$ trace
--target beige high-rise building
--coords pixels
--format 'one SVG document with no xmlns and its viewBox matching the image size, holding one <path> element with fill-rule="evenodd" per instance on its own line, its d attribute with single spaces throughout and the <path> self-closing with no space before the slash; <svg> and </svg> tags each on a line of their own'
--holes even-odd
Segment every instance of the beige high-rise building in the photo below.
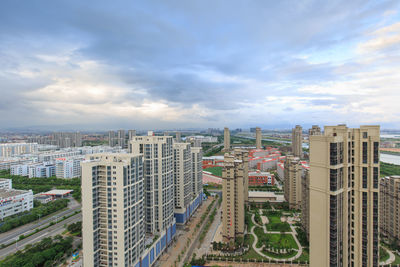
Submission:
<svg viewBox="0 0 400 267">
<path fill-rule="evenodd" d="M 126 154 L 94 154 L 86 156 L 86 161 L 82 163 L 82 226 L 83 240 L 84 266 L 133 266 L 139 259 L 144 249 L 144 220 L 143 207 L 144 203 L 143 186 L 143 159 L 142 155 Z"/>
<path fill-rule="evenodd" d="M 295 157 L 297 157 L 302 158 L 303 154 L 302 149 L 302 128 L 300 125 L 296 125 L 296 127 L 292 129 L 292 152 Z"/>
<path fill-rule="evenodd" d="M 175 193 L 174 197 L 175 203 L 175 213 L 184 213 L 188 207 L 193 198 L 192 175 L 192 159 L 191 148 L 190 143 L 173 143 L 174 153 L 174 175 Z"/>
<path fill-rule="evenodd" d="M 370 267 L 379 265 L 379 152 L 380 126 L 363 126 L 354 129 L 348 128 L 344 125 L 328 126 L 324 128 L 324 135 L 310 136 L 310 193 L 309 197 L 310 211 L 310 267 L 333 266 L 357 266 Z"/>
<path fill-rule="evenodd" d="M 136 136 L 130 143 L 129 151 L 134 154 L 143 154 L 144 160 L 144 181 L 145 203 L 145 228 L 147 233 L 158 233 L 169 227 L 174 221 L 174 159 L 173 140 L 171 136 L 156 136 L 150 131 L 147 136 Z"/>
<path fill-rule="evenodd" d="M 257 127 L 256 128 L 256 147 L 257 149 L 261 149 L 262 145 L 262 137 L 261 128 Z"/>
<path fill-rule="evenodd" d="M 239 151 L 237 151 L 236 155 L 226 153 L 224 157 L 224 167 L 222 173 L 222 210 L 223 238 L 223 242 L 233 245 L 237 237 L 243 237 L 244 231 L 244 176 L 246 170 L 245 163 L 241 158 L 244 156 L 238 156 Z"/>
<path fill-rule="evenodd" d="M 312 128 L 309 129 L 309 136 L 314 135 L 321 135 L 321 128 L 317 125 L 312 125 Z"/>
<path fill-rule="evenodd" d="M 202 173 L 203 175 L 202 166 L 202 148 L 200 147 L 191 147 L 191 152 L 192 162 L 191 160 L 192 168 L 192 187 L 193 197 L 195 197 L 199 195 L 203 190 Z"/>
<path fill-rule="evenodd" d="M 230 132 L 228 127 L 225 127 L 224 130 L 224 151 L 230 151 Z"/>
<path fill-rule="evenodd" d="M 310 174 L 309 169 L 306 169 L 303 173 L 301 180 L 301 209 L 302 213 L 301 214 L 301 222 L 303 230 L 305 231 L 307 235 L 307 239 L 309 239 L 309 210 L 309 186 Z"/>
<path fill-rule="evenodd" d="M 136 136 L 136 130 L 128 130 L 128 141 L 132 141 L 130 140 L 134 139 L 132 138 Z"/>
<path fill-rule="evenodd" d="M 299 158 L 292 155 L 287 155 L 284 166 L 284 196 L 289 205 L 290 209 L 301 209 L 302 193 L 301 189 L 302 175 L 302 166 Z"/>
<path fill-rule="evenodd" d="M 126 148 L 126 142 L 125 138 L 126 140 L 125 130 L 121 130 L 123 129 L 117 131 L 117 145 L 121 147 L 122 148 Z"/>
<path fill-rule="evenodd" d="M 382 178 L 380 184 L 380 225 L 381 233 L 391 241 L 397 241 L 397 244 L 400 244 L 400 214 L 399 216 L 400 208 L 400 176 L 391 176 Z"/>
</svg>

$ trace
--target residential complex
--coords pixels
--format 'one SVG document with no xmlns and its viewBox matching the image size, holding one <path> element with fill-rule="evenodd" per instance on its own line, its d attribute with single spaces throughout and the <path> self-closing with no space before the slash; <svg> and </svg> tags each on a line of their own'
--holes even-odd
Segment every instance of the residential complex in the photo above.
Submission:
<svg viewBox="0 0 400 267">
<path fill-rule="evenodd" d="M 82 137 L 80 132 L 56 132 L 48 136 L 36 136 L 28 138 L 28 141 L 40 144 L 43 144 L 54 145 L 60 148 L 73 147 L 78 147 L 82 146 Z"/>
<path fill-rule="evenodd" d="M 256 128 L 256 149 L 261 149 L 262 145 L 262 137 L 261 128 L 257 127 Z"/>
<path fill-rule="evenodd" d="M 331 266 L 379 266 L 379 260 L 379 152 L 380 126 L 363 126 L 354 129 L 348 128 L 344 125 L 324 127 L 324 135 L 310 135 L 310 179 L 309 183 L 310 243 L 310 267 Z"/>
<path fill-rule="evenodd" d="M 38 151 L 38 144 L 36 143 L 6 143 L 4 144 L 0 144 L 0 158 L 9 158 L 17 155 L 33 153 Z"/>
<path fill-rule="evenodd" d="M 223 228 L 222 232 L 223 242 L 233 245 L 237 237 L 243 237 L 244 229 L 245 187 L 245 175 L 247 174 L 245 157 L 247 157 L 247 152 L 243 151 L 235 150 L 235 152 L 230 154 L 226 153 L 224 157 L 224 167 L 222 173 L 222 220 Z"/>
<path fill-rule="evenodd" d="M 248 182 L 250 186 L 254 186 L 271 185 L 271 186 L 275 184 L 275 182 L 274 175 L 268 172 L 264 172 L 257 170 L 255 171 L 249 171 L 248 176 Z"/>
<path fill-rule="evenodd" d="M 230 133 L 229 128 L 225 127 L 224 130 L 224 149 L 222 150 L 226 151 L 230 151 L 230 146 L 231 148 L 230 141 Z"/>
<path fill-rule="evenodd" d="M 292 130 L 292 152 L 295 157 L 303 158 L 301 157 L 303 156 L 302 149 L 302 127 L 299 125 L 295 125 L 297 126 L 293 129 Z"/>
<path fill-rule="evenodd" d="M 380 226 L 381 234 L 386 237 L 390 240 L 390 242 L 396 241 L 397 244 L 400 244 L 400 180 L 400 176 L 391 176 L 382 178 L 380 182 Z"/>
</svg>

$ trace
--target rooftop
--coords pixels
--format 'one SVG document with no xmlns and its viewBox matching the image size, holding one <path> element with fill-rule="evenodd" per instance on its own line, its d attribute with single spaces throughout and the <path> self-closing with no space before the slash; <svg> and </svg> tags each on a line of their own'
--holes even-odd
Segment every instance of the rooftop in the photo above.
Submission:
<svg viewBox="0 0 400 267">
<path fill-rule="evenodd" d="M 30 191 L 23 190 L 9 189 L 0 189 L 0 199 L 13 197 L 16 196 L 30 192 Z"/>
</svg>

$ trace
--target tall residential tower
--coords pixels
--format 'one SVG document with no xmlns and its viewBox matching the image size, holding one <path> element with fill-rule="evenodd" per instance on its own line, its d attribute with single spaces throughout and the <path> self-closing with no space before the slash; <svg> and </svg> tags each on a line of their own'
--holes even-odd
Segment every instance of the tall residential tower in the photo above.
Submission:
<svg viewBox="0 0 400 267">
<path fill-rule="evenodd" d="M 295 157 L 303 158 L 301 157 L 303 156 L 302 149 L 302 128 L 300 125 L 296 125 L 296 127 L 292 129 L 292 152 Z"/>
</svg>

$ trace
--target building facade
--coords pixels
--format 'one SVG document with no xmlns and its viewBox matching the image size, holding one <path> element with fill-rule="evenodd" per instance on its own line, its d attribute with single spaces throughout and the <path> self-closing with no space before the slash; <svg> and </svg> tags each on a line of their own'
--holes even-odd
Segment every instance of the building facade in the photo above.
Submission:
<svg viewBox="0 0 400 267">
<path fill-rule="evenodd" d="M 143 159 L 142 155 L 124 154 L 97 154 L 88 156 L 86 161 L 82 163 L 82 224 L 84 260 L 84 266 L 133 266 L 139 260 L 144 250 L 144 240 L 145 236 L 144 223 L 143 166 Z"/>
<path fill-rule="evenodd" d="M 307 169 L 303 172 L 301 180 L 301 200 L 302 198 L 301 205 L 301 212 L 302 210 L 301 217 L 301 221 L 302 227 L 305 232 L 307 236 L 308 241 L 309 239 L 310 225 L 309 218 L 310 214 L 309 213 L 310 204 L 309 197 L 309 186 L 310 174 L 309 169 Z"/>
<path fill-rule="evenodd" d="M 363 126 L 354 129 L 348 128 L 344 125 L 330 126 L 324 128 L 324 135 L 310 137 L 310 179 L 309 192 L 310 217 L 310 267 L 331 266 L 361 266 L 370 267 L 379 265 L 379 152 L 380 126 Z"/>
<path fill-rule="evenodd" d="M 31 210 L 33 207 L 33 194 L 32 190 L 18 190 L 6 187 L 0 189 L 0 220 L 3 220 L 5 218 L 22 212 Z M 8 182 L 4 182 L 3 186 L 8 186 L 11 184 Z M 8 180 L 7 178 L 3 180 Z"/>
<path fill-rule="evenodd" d="M 299 157 L 300 159 L 303 155 L 302 150 L 302 128 L 300 125 L 296 125 L 296 127 L 292 129 L 292 152 L 295 157 Z"/>
<path fill-rule="evenodd" d="M 145 208 L 145 228 L 147 233 L 158 233 L 169 227 L 175 222 L 174 215 L 174 159 L 173 140 L 171 136 L 154 136 L 151 131 L 147 136 L 136 136 L 130 143 L 129 151 L 134 154 L 142 154 L 144 158 L 144 188 L 145 200 L 144 204 Z"/>
<path fill-rule="evenodd" d="M 248 171 L 245 166 L 245 162 L 241 158 L 244 156 L 238 157 L 239 151 L 237 151 L 236 156 L 234 152 L 230 154 L 226 153 L 224 157 L 224 165 L 222 173 L 222 219 L 223 229 L 222 234 L 223 238 L 223 242 L 233 245 L 235 241 L 238 237 L 243 237 L 244 231 L 244 218 L 245 200 L 244 196 L 245 192 L 244 185 L 244 179 L 245 175 Z"/>
<path fill-rule="evenodd" d="M 256 171 L 250 171 L 248 174 L 248 182 L 250 186 L 254 186 L 271 185 L 271 186 L 275 184 L 274 175 L 269 172 L 263 172 L 258 170 Z"/>
<path fill-rule="evenodd" d="M 203 175 L 202 166 L 202 155 L 203 155 L 201 147 L 191 147 L 191 154 L 192 162 L 191 160 L 192 168 L 192 188 L 193 196 L 196 197 L 200 195 L 202 195 L 203 190 L 202 173 Z"/>
<path fill-rule="evenodd" d="M 12 189 L 12 179 L 5 179 L 1 178 L 0 181 L 0 189 Z"/>
<path fill-rule="evenodd" d="M 309 129 L 309 136 L 316 135 L 321 135 L 321 128 L 317 125 L 312 125 L 312 128 Z"/>
<path fill-rule="evenodd" d="M 380 224 L 381 234 L 387 238 L 392 242 L 394 241 L 398 244 L 400 244 L 400 185 L 400 176 L 391 176 L 382 178 L 380 182 Z"/>
<path fill-rule="evenodd" d="M 302 189 L 301 185 L 302 177 L 302 166 L 301 162 L 299 158 L 289 154 L 286 158 L 284 166 L 284 195 L 287 202 L 288 202 L 291 209 L 301 209 L 302 194 L 301 189 Z"/>
<path fill-rule="evenodd" d="M 9 158 L 18 155 L 25 154 L 34 153 L 38 151 L 38 144 L 36 143 L 7 143 L 3 144 L 0 144 L 0 158 Z"/>
<path fill-rule="evenodd" d="M 60 158 L 56 159 L 55 164 L 55 169 L 56 177 L 59 178 L 73 178 L 80 177 L 81 175 L 81 168 L 80 164 L 83 159 L 82 157 L 78 157 L 74 158 Z"/>
</svg>

